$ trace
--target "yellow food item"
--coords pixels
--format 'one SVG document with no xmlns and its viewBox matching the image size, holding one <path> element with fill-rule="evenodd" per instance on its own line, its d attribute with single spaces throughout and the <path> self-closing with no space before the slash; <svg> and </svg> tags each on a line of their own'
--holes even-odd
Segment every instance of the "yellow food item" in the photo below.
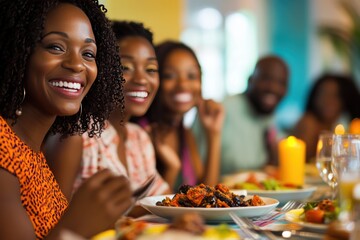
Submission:
<svg viewBox="0 0 360 240">
<path fill-rule="evenodd" d="M 90 239 L 93 240 L 115 240 L 116 238 L 116 234 L 115 230 L 109 230 L 102 232 L 96 235 L 92 238 Z"/>
<path fill-rule="evenodd" d="M 222 224 L 216 227 L 213 227 L 206 229 L 205 233 L 203 235 L 204 238 L 207 239 L 212 239 L 216 240 L 217 239 L 221 240 L 240 239 L 239 235 L 237 233 L 234 229 L 231 229 L 228 225 L 224 224 Z"/>
<path fill-rule="evenodd" d="M 295 209 L 291 210 L 286 213 L 286 217 L 288 220 L 296 222 L 296 221 L 300 221 L 301 217 L 301 216 L 304 212 L 304 209 L 302 208 L 298 209 Z"/>
<path fill-rule="evenodd" d="M 144 232 L 145 235 L 155 235 L 163 233 L 167 228 L 168 226 L 164 224 L 162 225 L 154 225 L 146 229 Z"/>
</svg>

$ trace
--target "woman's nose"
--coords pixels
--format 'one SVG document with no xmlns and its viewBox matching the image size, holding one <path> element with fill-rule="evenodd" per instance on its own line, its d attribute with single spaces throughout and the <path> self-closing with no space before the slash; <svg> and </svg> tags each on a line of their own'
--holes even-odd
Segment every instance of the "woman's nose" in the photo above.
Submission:
<svg viewBox="0 0 360 240">
<path fill-rule="evenodd" d="M 189 81 L 187 77 L 181 76 L 180 76 L 177 81 L 177 86 L 182 89 L 186 88 L 189 84 Z"/>
<path fill-rule="evenodd" d="M 146 84 L 147 82 L 147 80 L 146 75 L 144 71 L 140 69 L 135 69 L 133 77 L 133 81 L 136 83 L 141 84 Z"/>
<path fill-rule="evenodd" d="M 66 56 L 63 62 L 63 67 L 67 69 L 71 69 L 74 72 L 81 72 L 85 69 L 84 60 L 82 56 L 74 52 L 69 52 Z"/>
</svg>

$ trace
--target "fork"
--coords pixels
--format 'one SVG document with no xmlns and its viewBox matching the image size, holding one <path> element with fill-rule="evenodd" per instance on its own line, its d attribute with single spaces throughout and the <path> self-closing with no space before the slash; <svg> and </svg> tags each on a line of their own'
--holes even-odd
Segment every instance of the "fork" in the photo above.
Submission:
<svg viewBox="0 0 360 240">
<path fill-rule="evenodd" d="M 145 197 L 148 192 L 154 183 L 154 181 L 156 176 L 155 174 L 151 176 L 138 188 L 139 189 L 134 190 L 132 195 L 134 199 L 135 200 L 139 200 L 144 197 Z"/>
<path fill-rule="evenodd" d="M 253 223 L 250 219 L 246 218 L 241 218 L 237 216 L 237 215 L 233 213 L 229 213 L 230 216 L 237 225 L 240 227 L 241 237 L 244 237 L 246 239 L 266 239 L 275 240 L 279 239 L 288 238 L 303 239 L 301 238 L 310 239 L 324 239 L 324 234 L 315 232 L 303 231 L 293 230 L 289 229 L 281 231 L 275 230 L 276 234 L 280 234 L 279 237 L 274 234 L 274 230 L 264 229 L 260 227 Z M 263 236 L 259 235 L 260 232 Z"/>
<path fill-rule="evenodd" d="M 229 213 L 230 216 L 240 229 L 241 234 L 244 239 L 267 239 L 274 240 L 278 239 L 272 232 L 265 230 L 262 229 L 255 225 L 250 219 L 246 218 L 241 218 L 239 217 L 235 214 L 231 212 L 232 213 Z M 266 237 L 260 235 L 255 231 L 261 231 Z"/>
<path fill-rule="evenodd" d="M 288 211 L 293 209 L 302 208 L 305 204 L 301 202 L 291 200 L 285 204 L 278 212 L 271 215 L 270 216 L 266 216 L 266 215 L 255 220 L 256 225 L 260 226 L 264 226 L 270 223 L 275 219 L 280 216 L 284 214 Z"/>
<path fill-rule="evenodd" d="M 135 207 L 137 201 L 145 197 L 155 182 L 155 179 L 156 175 L 154 174 L 145 181 L 138 189 L 134 190 L 132 196 L 133 200 L 133 204 L 127 209 L 123 215 L 126 216 L 127 216 L 130 211 Z"/>
<path fill-rule="evenodd" d="M 260 235 L 253 231 L 248 227 L 247 226 L 237 215 L 231 212 L 230 211 L 229 215 L 237 225 L 239 227 L 240 235 L 245 239 L 243 240 L 257 239 L 261 239 Z"/>
</svg>

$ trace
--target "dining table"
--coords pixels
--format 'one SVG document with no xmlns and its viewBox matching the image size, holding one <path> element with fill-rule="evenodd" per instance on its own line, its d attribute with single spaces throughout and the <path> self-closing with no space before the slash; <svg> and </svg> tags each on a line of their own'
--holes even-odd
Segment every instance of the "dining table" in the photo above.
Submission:
<svg viewBox="0 0 360 240">
<path fill-rule="evenodd" d="M 350 234 L 349 230 L 342 227 L 339 227 L 342 223 L 334 223 L 328 227 L 316 227 L 299 224 L 295 222 L 289 221 L 286 217 L 286 212 L 278 214 L 276 218 L 260 226 L 255 226 L 256 228 L 240 226 L 233 221 L 217 221 L 205 222 L 206 228 L 215 228 L 221 225 L 225 225 L 233 230 L 238 234 L 238 238 L 233 239 L 268 239 L 272 240 L 277 239 L 299 239 L 303 240 L 310 239 L 324 239 L 328 240 L 341 239 L 349 239 Z M 169 226 L 172 221 L 166 218 L 160 217 L 150 213 L 133 220 L 135 221 L 140 221 L 146 223 L 148 227 L 161 226 Z M 317 189 L 310 198 L 305 201 L 314 201 L 324 199 L 330 197 L 331 192 L 329 187 L 324 184 L 317 185 Z M 93 238 L 93 240 L 117 240 L 120 238 L 116 238 L 116 231 L 111 231 L 106 234 L 99 235 Z M 281 207 L 279 207 L 266 214 L 270 216 L 279 211 Z M 247 218 L 254 226 L 256 224 L 255 218 Z M 248 236 L 246 229 L 256 234 Z M 161 239 L 161 234 L 156 238 L 148 238 L 151 239 Z M 202 238 L 205 239 L 222 239 L 220 238 Z M 175 239 L 181 239 L 179 234 Z"/>
<path fill-rule="evenodd" d="M 277 239 L 299 239 L 303 240 L 310 239 L 324 239 L 329 240 L 346 239 L 350 239 L 351 231 L 348 227 L 343 226 L 341 222 L 336 221 L 325 227 L 323 223 L 321 227 L 316 227 L 291 221 L 287 217 L 286 211 L 279 214 L 282 206 L 281 205 L 276 208 L 265 215 L 271 216 L 277 213 L 277 217 L 259 226 L 258 227 L 256 219 L 260 216 L 246 218 L 246 220 L 250 221 L 252 225 L 243 226 L 230 219 L 223 221 L 213 221 L 207 222 L 204 220 L 206 228 L 219 228 L 219 226 L 225 226 L 233 230 L 237 233 L 237 237 L 231 239 L 268 239 L 272 240 Z M 331 198 L 331 191 L 330 187 L 317 178 L 315 180 L 309 178 L 307 184 L 311 184 L 312 186 L 316 186 L 316 191 L 307 199 L 302 202 L 317 201 Z M 149 229 L 157 226 L 161 226 L 164 228 L 172 224 L 172 220 L 149 213 L 132 220 L 145 223 Z M 119 235 L 115 230 L 111 230 L 104 233 L 100 234 L 91 239 L 93 240 L 120 240 Z M 142 239 L 163 239 L 160 232 L 160 234 L 153 238 L 139 238 Z M 203 237 L 205 238 L 195 238 L 198 239 L 211 240 L 222 239 L 220 238 Z M 181 235 L 177 235 L 175 240 L 183 240 Z M 249 230 L 255 234 L 249 236 L 247 233 Z M 360 223 L 358 223 L 359 227 L 356 227 L 353 234 L 354 236 L 356 229 L 360 227 Z M 266 218 L 266 216 L 261 216 L 262 218 Z M 172 238 L 163 238 L 166 239 L 174 239 Z M 139 239 L 135 237 L 132 239 Z"/>
</svg>

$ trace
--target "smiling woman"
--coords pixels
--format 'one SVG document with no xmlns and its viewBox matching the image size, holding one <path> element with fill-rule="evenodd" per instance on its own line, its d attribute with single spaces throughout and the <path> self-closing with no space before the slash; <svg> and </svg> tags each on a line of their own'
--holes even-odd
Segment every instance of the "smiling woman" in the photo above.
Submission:
<svg viewBox="0 0 360 240">
<path fill-rule="evenodd" d="M 74 195 L 70 205 L 66 199 L 54 177 L 41 150 L 42 143 L 48 132 L 58 133 L 63 136 L 87 132 L 91 136 L 100 134 L 104 126 L 104 120 L 113 108 L 122 105 L 121 84 L 121 75 L 118 56 L 114 38 L 109 24 L 104 14 L 104 7 L 91 0 L 51 0 L 37 1 L 3 0 L 0 9 L 0 69 L 0 154 L 0 239 L 58 239 L 65 228 L 84 236 L 89 237 L 108 228 L 131 205 L 129 184 L 124 177 L 115 177 L 108 171 L 103 171 L 94 176 Z"/>
<path fill-rule="evenodd" d="M 124 90 L 125 109 L 121 106 L 112 111 L 103 133 L 100 138 L 91 138 L 85 134 L 81 136 L 74 136 L 64 139 L 60 139 L 56 136 L 49 136 L 44 146 L 50 165 L 61 188 L 69 200 L 74 191 L 93 175 L 105 168 L 110 169 L 114 174 L 126 176 L 129 180 L 132 189 L 138 189 L 148 179 L 155 175 L 155 181 L 146 195 L 154 195 L 163 194 L 169 191 L 169 187 L 156 170 L 154 149 L 150 139 L 144 130 L 135 124 L 128 122 L 129 118 L 142 116 L 147 111 L 157 91 L 159 84 L 158 65 L 152 41 L 152 33 L 140 23 L 132 22 L 113 22 L 112 27 L 116 37 L 125 81 Z M 135 212 L 136 208 L 129 214 L 141 214 L 141 212 Z"/>
<path fill-rule="evenodd" d="M 27 89 L 28 95 L 23 104 L 24 110 L 28 104 L 35 104 L 40 106 L 45 103 L 49 106 L 44 106 L 43 111 L 49 112 L 58 112 L 57 114 L 62 116 L 73 115 L 78 112 L 82 100 L 94 82 L 97 75 L 97 65 L 95 60 L 97 48 L 89 19 L 86 16 L 82 11 L 81 14 L 85 17 L 86 21 L 79 22 L 69 25 L 68 22 L 73 19 L 69 15 L 69 21 L 63 21 L 63 12 L 69 9 L 68 5 L 63 4 L 54 10 L 50 10 L 41 38 L 29 60 L 29 68 L 35 70 L 29 73 L 25 82 L 25 89 Z M 40 92 L 46 92 L 46 95 L 36 94 Z M 39 85 L 39 80 L 45 81 Z"/>
</svg>

